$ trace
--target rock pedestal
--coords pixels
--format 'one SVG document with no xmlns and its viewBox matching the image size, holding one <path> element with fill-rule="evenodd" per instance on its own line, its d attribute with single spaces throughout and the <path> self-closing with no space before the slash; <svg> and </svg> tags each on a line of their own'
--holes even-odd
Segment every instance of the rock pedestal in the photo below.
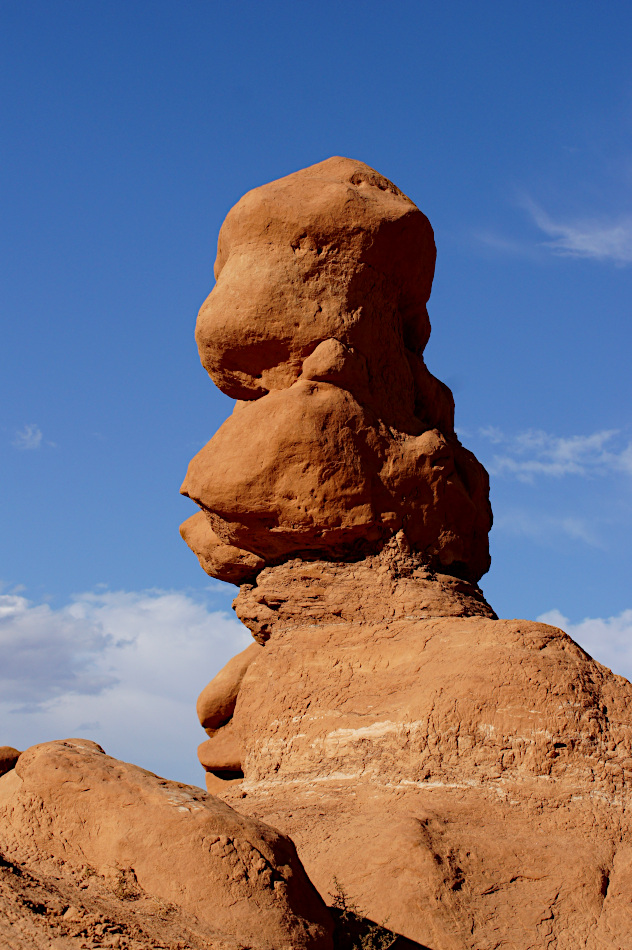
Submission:
<svg viewBox="0 0 632 950">
<path fill-rule="evenodd" d="M 564 632 L 540 623 L 491 619 L 485 616 L 398 617 L 396 608 L 380 621 L 306 623 L 274 629 L 243 677 L 229 731 L 245 777 L 240 785 L 225 785 L 220 795 L 243 811 L 275 825 L 293 838 L 310 877 L 323 895 L 331 892 L 336 877 L 370 917 L 432 950 L 548 947 L 612 950 L 632 944 L 632 825 L 630 815 L 632 776 L 632 686 L 591 659 Z"/>
</svg>

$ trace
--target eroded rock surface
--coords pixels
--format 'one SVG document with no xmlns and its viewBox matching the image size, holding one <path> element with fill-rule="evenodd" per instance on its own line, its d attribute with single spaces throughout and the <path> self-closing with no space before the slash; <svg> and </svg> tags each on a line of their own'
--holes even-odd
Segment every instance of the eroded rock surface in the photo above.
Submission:
<svg viewBox="0 0 632 950">
<path fill-rule="evenodd" d="M 262 643 L 242 676 L 231 718 L 207 740 L 201 757 L 211 788 L 249 814 L 276 824 L 294 839 L 308 873 L 322 894 L 331 893 L 336 878 L 371 918 L 433 950 L 537 950 L 541 948 L 613 950 L 632 944 L 632 685 L 592 659 L 560 629 L 526 620 L 498 620 L 476 586 L 431 572 L 408 551 L 401 534 L 375 555 L 353 564 L 292 561 L 260 572 L 256 585 L 244 585 L 236 602 L 238 612 Z M 221 754 L 229 745 L 244 780 L 221 783 Z M 213 688 L 222 691 L 221 674 Z"/>
<path fill-rule="evenodd" d="M 257 642 L 232 659 L 204 689 L 197 702 L 198 717 L 209 738 L 199 746 L 198 757 L 207 774 L 208 791 L 221 793 L 223 786 L 214 780 L 235 781 L 243 777 L 242 762 L 245 753 L 241 733 L 234 729 L 233 717 L 243 680 L 251 665 L 264 655 L 262 647 L 275 632 L 291 633 L 293 629 L 338 624 L 344 631 L 350 626 L 378 624 L 387 617 L 391 620 L 411 620 L 444 617 L 496 617 L 477 585 L 448 575 L 436 574 L 429 570 L 422 556 L 412 552 L 404 534 L 400 531 L 379 553 L 357 562 L 307 561 L 296 559 L 262 570 L 254 584 L 243 584 L 233 606 L 238 616 L 251 631 Z"/>
<path fill-rule="evenodd" d="M 278 565 L 297 556 L 333 560 L 354 560 L 375 553 L 400 530 L 431 569 L 476 582 L 489 568 L 488 534 L 491 523 L 487 472 L 455 436 L 452 393 L 428 371 L 422 356 L 431 330 L 426 307 L 431 288 L 435 261 L 434 235 L 427 219 L 397 187 L 362 162 L 333 158 L 247 193 L 230 212 L 220 232 L 214 288 L 198 315 L 196 337 L 202 362 L 220 389 L 237 400 L 234 412 L 190 464 L 182 489 L 202 510 L 182 525 L 183 536 L 209 575 L 235 583 L 252 581 L 265 565 Z"/>
<path fill-rule="evenodd" d="M 209 738 L 198 749 L 209 789 L 290 833 L 320 894 L 332 893 L 336 879 L 369 916 L 432 950 L 617 950 L 632 945 L 632 685 L 598 664 L 560 630 L 524 620 L 498 620 L 476 584 L 489 565 L 487 537 L 491 523 L 486 472 L 454 435 L 452 394 L 428 372 L 422 359 L 430 328 L 426 309 L 434 267 L 434 242 L 428 221 L 395 186 L 362 164 L 337 157 L 250 192 L 232 209 L 220 233 L 215 288 L 199 313 L 196 338 L 203 363 L 221 390 L 238 400 L 232 415 L 190 465 L 183 489 L 201 508 L 181 529 L 208 574 L 242 585 L 233 607 L 260 645 L 241 654 L 203 692 L 198 709 Z M 204 711 L 208 702 L 223 713 L 208 726 Z"/>
<path fill-rule="evenodd" d="M 83 878 L 95 878 L 95 896 L 110 891 L 121 900 L 126 896 L 155 902 L 159 908 L 173 907 L 180 929 L 190 927 L 197 941 L 217 939 L 219 946 L 258 948 L 269 950 L 331 947 L 332 923 L 325 906 L 305 874 L 291 841 L 262 823 L 242 815 L 200 789 L 164 780 L 138 767 L 110 758 L 94 743 L 83 740 L 65 740 L 32 747 L 20 756 L 16 768 L 0 778 L 0 838 L 3 862 L 37 878 L 44 874 L 75 878 L 75 888 Z"/>
<path fill-rule="evenodd" d="M 378 552 L 357 562 L 309 561 L 293 559 L 278 566 L 266 568 L 259 573 L 254 584 L 243 584 L 233 606 L 238 616 L 249 629 L 257 642 L 264 644 L 274 630 L 287 630 L 311 624 L 336 623 L 369 623 L 386 619 L 415 619 L 456 616 L 496 616 L 477 585 L 450 575 L 437 573 L 429 569 L 423 556 L 412 552 L 405 534 L 401 531 Z"/>
</svg>

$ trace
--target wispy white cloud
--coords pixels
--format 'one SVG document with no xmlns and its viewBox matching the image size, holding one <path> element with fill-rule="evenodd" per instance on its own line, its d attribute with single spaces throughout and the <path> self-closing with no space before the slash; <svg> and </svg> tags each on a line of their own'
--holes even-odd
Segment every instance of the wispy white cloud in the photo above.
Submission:
<svg viewBox="0 0 632 950">
<path fill-rule="evenodd" d="M 24 428 L 16 433 L 12 444 L 17 448 L 21 450 L 34 450 L 40 448 L 42 444 L 43 436 L 42 432 L 38 426 L 34 424 L 26 424 Z"/>
<path fill-rule="evenodd" d="M 499 255 L 507 257 L 532 260 L 542 259 L 543 251 L 524 239 L 509 237 L 488 229 L 475 231 L 472 236 L 482 250 L 486 250 L 493 255 Z"/>
<path fill-rule="evenodd" d="M 526 198 L 523 203 L 538 228 L 552 239 L 542 244 L 558 255 L 607 261 L 620 265 L 632 264 L 632 217 L 622 217 L 617 220 L 578 219 L 574 220 L 556 220 L 530 199 Z"/>
<path fill-rule="evenodd" d="M 506 441 L 506 437 L 500 428 L 491 425 L 489 426 L 479 428 L 478 433 L 493 444 L 499 444 Z"/>
<path fill-rule="evenodd" d="M 137 762 L 145 767 L 199 784 L 204 779 L 195 755 L 196 745 L 205 738 L 195 716 L 195 701 L 200 690 L 231 657 L 252 642 L 248 631 L 234 618 L 181 591 L 100 592 L 79 594 L 67 605 L 58 609 L 32 603 L 17 594 L 0 595 L 0 709 L 1 741 L 17 747 L 79 734 L 100 742 L 111 754 Z"/>
<path fill-rule="evenodd" d="M 605 549 L 603 541 L 590 523 L 584 518 L 573 515 L 562 516 L 552 515 L 542 511 L 528 510 L 514 507 L 504 509 L 494 517 L 494 530 L 510 535 L 523 537 L 547 547 L 557 547 L 557 539 L 562 535 L 574 541 L 580 541 L 594 548 Z"/>
<path fill-rule="evenodd" d="M 632 680 L 632 609 L 623 610 L 619 615 L 603 618 L 587 618 L 575 625 L 556 608 L 537 617 L 537 620 L 561 628 L 571 636 L 583 649 L 600 662 L 627 679 Z"/>
<path fill-rule="evenodd" d="M 536 476 L 562 477 L 567 475 L 588 476 L 603 476 L 617 473 L 632 474 L 632 442 L 625 442 L 619 430 L 604 430 L 587 435 L 557 436 L 542 430 L 530 430 L 508 437 L 499 428 L 488 427 L 478 430 L 480 435 L 498 449 L 486 463 L 492 475 L 512 475 L 524 481 L 532 482 Z"/>
</svg>

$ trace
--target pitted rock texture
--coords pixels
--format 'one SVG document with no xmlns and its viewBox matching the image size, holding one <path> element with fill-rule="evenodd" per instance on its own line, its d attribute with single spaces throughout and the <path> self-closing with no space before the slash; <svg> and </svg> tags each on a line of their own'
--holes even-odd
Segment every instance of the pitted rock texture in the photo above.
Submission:
<svg viewBox="0 0 632 950">
<path fill-rule="evenodd" d="M 181 919 L 189 918 L 198 936 L 213 933 L 221 945 L 269 950 L 331 947 L 332 922 L 325 906 L 307 878 L 290 840 L 262 823 L 241 815 L 200 789 L 164 780 L 142 769 L 110 758 L 94 743 L 83 740 L 65 740 L 32 747 L 20 756 L 16 768 L 0 778 L 0 838 L 4 860 L 36 875 L 55 868 L 67 875 L 96 877 L 101 886 L 110 881 L 119 898 L 145 897 L 175 907 Z"/>
<path fill-rule="evenodd" d="M 431 330 L 426 307 L 436 259 L 430 222 L 398 188 L 362 162 L 333 158 L 247 193 L 230 212 L 220 232 L 214 288 L 198 315 L 196 337 L 202 362 L 219 388 L 237 401 L 233 414 L 191 462 L 182 489 L 202 510 L 182 525 L 182 535 L 210 575 L 236 584 L 253 580 L 264 565 L 277 565 L 297 556 L 350 561 L 379 551 L 385 542 L 403 528 L 413 550 L 423 556 L 429 568 L 476 582 L 489 568 L 488 534 L 491 524 L 488 475 L 475 457 L 461 445 L 454 432 L 452 393 L 428 371 L 422 356 Z"/>
<path fill-rule="evenodd" d="M 473 616 L 357 623 L 310 623 L 292 628 L 277 627 L 243 678 L 230 726 L 241 753 L 244 782 L 224 787 L 226 801 L 239 800 L 239 809 L 274 824 L 292 836 L 308 873 L 323 895 L 331 891 L 334 875 L 373 920 L 389 919 L 389 927 L 434 950 L 538 950 L 553 946 L 560 950 L 618 950 L 632 944 L 632 685 L 597 663 L 560 630 L 540 623 Z"/>
<path fill-rule="evenodd" d="M 0 843 L 0 947 L 4 950 L 82 950 L 100 948 L 111 950 L 231 950 L 245 950 L 243 943 L 221 933 L 176 905 L 145 893 L 138 885 L 129 869 L 100 875 L 88 864 L 72 867 L 61 861 L 53 862 L 31 855 L 28 863 L 3 857 Z"/>
<path fill-rule="evenodd" d="M 257 642 L 264 644 L 273 631 L 326 623 L 369 623 L 398 619 L 411 620 L 444 617 L 496 616 L 476 584 L 429 570 L 423 556 L 412 551 L 404 533 L 400 531 L 377 555 L 369 556 L 357 562 L 309 561 L 294 559 L 275 567 L 266 568 L 259 573 L 254 584 L 243 584 L 233 605 L 238 617 L 249 629 Z"/>
</svg>

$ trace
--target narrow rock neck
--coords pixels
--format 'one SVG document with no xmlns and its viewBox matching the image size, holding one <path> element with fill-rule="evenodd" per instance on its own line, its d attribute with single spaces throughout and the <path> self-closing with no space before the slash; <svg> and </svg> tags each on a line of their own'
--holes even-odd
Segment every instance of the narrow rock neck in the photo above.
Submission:
<svg viewBox="0 0 632 950">
<path fill-rule="evenodd" d="M 370 623 L 406 619 L 413 620 L 437 617 L 465 617 L 478 616 L 496 619 L 496 615 L 476 585 L 449 575 L 434 573 L 427 568 L 421 556 L 402 550 L 401 539 L 394 538 L 380 553 L 356 562 L 307 561 L 297 558 L 261 571 L 253 584 L 243 584 L 233 605 L 238 617 L 249 628 L 256 642 L 265 643 L 275 631 L 326 623 Z"/>
</svg>

